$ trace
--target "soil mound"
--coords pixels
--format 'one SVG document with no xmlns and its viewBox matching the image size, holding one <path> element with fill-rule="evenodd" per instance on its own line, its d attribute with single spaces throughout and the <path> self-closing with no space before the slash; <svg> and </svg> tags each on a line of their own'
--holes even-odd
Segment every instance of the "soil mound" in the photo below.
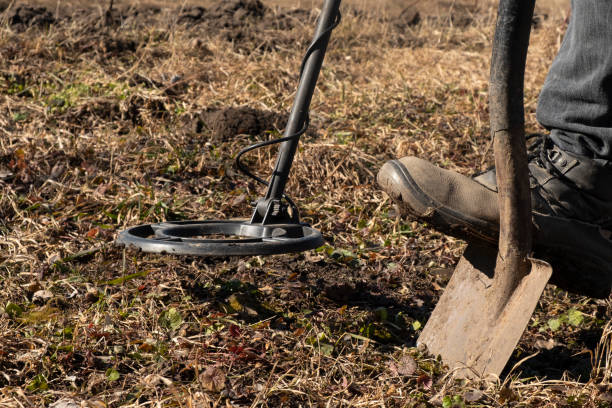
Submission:
<svg viewBox="0 0 612 408">
<path fill-rule="evenodd" d="M 0 9 L 9 24 L 19 31 L 32 27 L 43 28 L 51 26 L 82 27 L 78 32 L 88 39 L 113 27 L 115 33 L 129 32 L 128 28 L 138 28 L 159 25 L 167 26 L 176 22 L 189 30 L 195 30 L 200 37 L 217 37 L 235 45 L 237 51 L 248 53 L 256 51 L 272 51 L 293 44 L 301 44 L 308 40 L 304 30 L 291 31 L 297 27 L 309 26 L 315 22 L 316 13 L 306 9 L 295 9 L 285 10 L 266 6 L 261 0 L 220 0 L 207 7 L 199 6 L 181 7 L 177 8 L 173 6 L 165 8 L 143 5 L 111 8 L 104 11 L 97 8 L 87 7 L 61 11 L 59 17 L 45 7 L 23 5 L 6 9 L 0 1 Z M 125 47 L 120 44 L 110 44 L 107 48 L 111 51 L 117 49 L 132 52 L 134 47 Z"/>
<path fill-rule="evenodd" d="M 293 28 L 313 24 L 315 19 L 313 13 L 309 10 L 302 9 L 282 10 L 268 7 L 259 0 L 225 0 L 217 3 L 209 8 L 198 6 L 190 7 L 182 11 L 177 20 L 179 24 L 201 27 L 207 34 L 218 36 L 224 40 L 233 43 L 239 51 L 251 52 L 256 51 L 270 51 L 286 45 L 300 43 L 306 40 L 303 36 L 304 32 L 290 33 Z M 270 34 L 270 30 L 278 30 L 275 34 Z"/>
<path fill-rule="evenodd" d="M 13 11 L 9 11 L 8 21 L 11 26 L 17 26 L 22 28 L 26 28 L 34 26 L 39 27 L 45 27 L 55 23 L 55 19 L 51 13 L 44 7 L 33 7 L 23 5 L 25 6 L 19 6 Z"/>
<path fill-rule="evenodd" d="M 223 1 L 213 8 L 211 15 L 215 18 L 215 17 L 220 19 L 224 16 L 231 17 L 233 21 L 241 21 L 247 18 L 261 18 L 265 16 L 267 9 L 260 0 L 233 0 L 231 1 Z"/>
<path fill-rule="evenodd" d="M 414 26 L 420 23 L 422 19 L 419 10 L 415 7 L 408 7 L 401 12 L 398 17 L 394 19 L 394 24 L 396 28 L 400 30 L 409 27 Z"/>
<path fill-rule="evenodd" d="M 245 20 L 252 19 L 261 19 L 266 15 L 267 7 L 259 0 L 232 0 L 230 1 L 222 1 L 208 10 L 203 7 L 199 6 L 190 7 L 184 10 L 178 18 L 178 23 L 187 23 L 195 24 L 203 21 L 207 22 L 212 26 L 221 28 L 236 27 L 244 24 Z"/>
<path fill-rule="evenodd" d="M 247 107 L 231 107 L 218 110 L 212 110 L 201 115 L 196 121 L 196 127 L 195 131 L 199 133 L 206 129 L 210 130 L 212 134 L 211 140 L 216 141 L 225 141 L 237 135 L 259 136 L 268 131 L 278 130 L 283 128 L 286 120 L 286 116 L 275 112 L 259 110 Z"/>
</svg>

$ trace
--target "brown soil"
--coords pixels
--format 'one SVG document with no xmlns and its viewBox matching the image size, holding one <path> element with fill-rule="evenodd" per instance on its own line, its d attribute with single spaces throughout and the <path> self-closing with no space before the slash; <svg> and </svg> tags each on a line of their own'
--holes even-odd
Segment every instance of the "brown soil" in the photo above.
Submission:
<svg viewBox="0 0 612 408">
<path fill-rule="evenodd" d="M 238 135 L 260 136 L 268 132 L 279 131 L 284 128 L 287 116 L 268 111 L 263 111 L 247 107 L 237 108 L 214 109 L 204 113 L 195 121 L 195 129 L 196 133 L 200 133 L 205 129 L 210 131 L 212 136 L 211 141 L 216 142 L 227 140 Z"/>
<path fill-rule="evenodd" d="M 77 8 L 69 12 L 64 8 L 60 13 L 53 13 L 43 5 L 35 7 L 23 5 L 11 7 L 5 11 L 9 24 L 18 29 L 25 29 L 29 27 L 47 27 L 53 24 L 83 24 L 90 34 L 120 27 L 143 27 L 165 24 L 170 27 L 176 24 L 188 26 L 200 36 L 217 36 L 231 43 L 241 52 L 266 51 L 283 49 L 289 46 L 304 45 L 310 40 L 308 36 L 316 17 L 312 10 L 296 8 L 288 10 L 265 6 L 260 0 L 233 0 L 213 3 L 206 7 L 199 5 L 172 8 L 149 5 L 122 5 L 102 12 L 96 8 Z M 485 5 L 458 3 L 450 6 L 450 12 L 433 11 L 430 5 L 412 5 L 395 14 L 367 14 L 358 8 L 344 7 L 344 14 L 371 19 L 373 23 L 392 27 L 393 31 L 389 38 L 389 45 L 403 47 L 423 46 L 428 40 L 419 34 L 419 25 L 445 27 L 451 25 L 462 28 L 490 18 Z M 110 38 L 104 46 L 104 50 L 134 52 L 138 44 L 129 39 L 126 44 Z M 547 18 L 547 14 L 539 14 L 535 21 L 539 24 Z M 271 31 L 275 32 L 274 36 L 269 35 Z M 85 51 L 79 47 L 78 52 Z"/>
<path fill-rule="evenodd" d="M 14 11 L 10 11 L 8 17 L 8 21 L 10 25 L 23 29 L 34 26 L 41 27 L 47 27 L 55 22 L 55 18 L 52 15 L 46 8 L 42 7 L 18 6 Z"/>
<path fill-rule="evenodd" d="M 260 0 L 232 0 L 219 3 L 215 6 L 208 9 L 198 6 L 189 8 L 183 11 L 178 19 L 178 23 L 196 23 L 206 21 L 213 26 L 221 28 L 236 28 L 244 25 L 248 20 L 257 19 L 262 19 L 266 14 L 266 8 Z"/>
<path fill-rule="evenodd" d="M 293 9 L 264 1 L 189 2 L 183 8 L 166 2 L 132 3 L 119 1 L 112 10 L 88 8 L 83 2 L 56 10 L 56 2 L 16 4 L 5 10 L 0 45 L 0 236 L 0 406 L 49 406 L 63 397 L 81 406 L 306 406 L 600 406 L 610 399 L 607 343 L 611 304 L 574 295 L 549 286 L 500 383 L 450 381 L 442 364 L 414 345 L 462 250 L 463 243 L 432 230 L 427 225 L 398 219 L 393 206 L 375 184 L 376 171 L 385 160 L 410 153 L 468 175 L 491 164 L 486 85 L 494 9 L 489 3 L 433 2 L 393 13 L 371 13 L 354 2 L 344 8 L 344 22 L 335 32 L 312 106 L 311 131 L 303 137 L 287 190 L 299 205 L 302 219 L 322 231 L 327 244 L 316 251 L 270 257 L 214 259 L 145 254 L 112 245 L 118 232 L 130 226 L 167 220 L 247 218 L 262 190 L 232 167 L 236 153 L 257 139 L 274 137 L 284 126 L 299 76 L 301 55 L 309 42 L 316 14 L 306 2 Z M 526 93 L 529 130 L 537 130 L 533 104 L 563 28 L 563 19 L 552 14 L 535 29 Z M 275 149 L 262 149 L 250 157 L 254 172 L 267 176 L 275 160 Z M 556 382 L 544 383 L 530 376 L 540 376 Z"/>
</svg>

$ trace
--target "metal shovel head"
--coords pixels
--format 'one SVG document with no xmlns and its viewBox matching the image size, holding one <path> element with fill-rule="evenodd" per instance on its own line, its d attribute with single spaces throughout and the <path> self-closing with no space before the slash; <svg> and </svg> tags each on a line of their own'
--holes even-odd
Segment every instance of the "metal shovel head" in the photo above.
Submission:
<svg viewBox="0 0 612 408">
<path fill-rule="evenodd" d="M 440 356 L 458 378 L 469 378 L 499 376 L 524 332 L 546 285 L 552 274 L 552 266 L 542 261 L 531 259 L 531 270 L 520 282 L 505 304 L 491 292 L 496 263 L 497 250 L 493 248 L 485 248 L 470 244 L 465 251 L 437 305 L 418 340 L 418 345 L 425 345 L 431 354 Z"/>
</svg>

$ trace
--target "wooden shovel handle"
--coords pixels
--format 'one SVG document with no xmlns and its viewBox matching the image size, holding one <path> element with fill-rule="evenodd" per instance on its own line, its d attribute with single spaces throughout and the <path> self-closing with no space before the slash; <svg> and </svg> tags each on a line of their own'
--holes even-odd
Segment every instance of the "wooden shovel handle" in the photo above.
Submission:
<svg viewBox="0 0 612 408">
<path fill-rule="evenodd" d="M 529 272 L 529 256 L 532 244 L 531 209 L 524 124 L 524 75 L 535 0 L 500 0 L 492 56 L 489 94 L 491 131 L 494 139 L 494 145 L 500 212 L 500 231 L 498 264 L 496 281 L 511 292 L 520 279 Z M 504 263 L 500 269 L 500 262 Z"/>
</svg>

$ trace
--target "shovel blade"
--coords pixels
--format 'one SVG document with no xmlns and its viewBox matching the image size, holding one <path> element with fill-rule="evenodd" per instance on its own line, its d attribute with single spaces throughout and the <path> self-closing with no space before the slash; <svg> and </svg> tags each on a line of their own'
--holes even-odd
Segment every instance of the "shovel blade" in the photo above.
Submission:
<svg viewBox="0 0 612 408">
<path fill-rule="evenodd" d="M 501 300 L 491 295 L 492 285 L 497 255 L 496 249 L 480 247 L 470 244 L 466 250 L 418 340 L 418 345 L 425 345 L 431 354 L 441 356 L 443 362 L 460 378 L 499 376 L 524 332 L 546 285 L 552 274 L 552 267 L 543 261 L 531 260 L 531 269 L 529 274 L 523 278 L 497 316 L 493 312 L 499 309 Z"/>
</svg>

